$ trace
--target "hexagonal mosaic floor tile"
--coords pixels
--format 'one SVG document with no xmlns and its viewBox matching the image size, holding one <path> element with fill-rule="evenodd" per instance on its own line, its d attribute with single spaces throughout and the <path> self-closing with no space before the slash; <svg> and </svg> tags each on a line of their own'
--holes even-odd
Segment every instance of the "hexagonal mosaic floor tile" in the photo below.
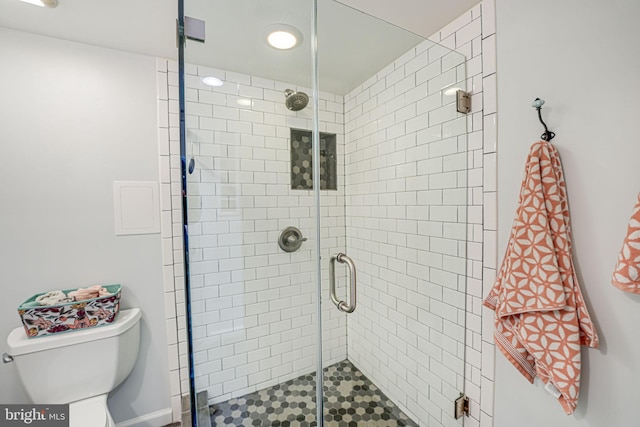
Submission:
<svg viewBox="0 0 640 427">
<path fill-rule="evenodd" d="M 252 426 L 257 427 L 312 427 L 317 425 L 315 418 L 315 372 L 272 387 L 221 403 L 210 406 L 211 424 L 216 427 Z M 325 369 L 323 385 L 325 404 L 324 413 L 326 427 L 377 427 L 418 426 L 410 419 L 349 361 L 345 360 Z"/>
</svg>

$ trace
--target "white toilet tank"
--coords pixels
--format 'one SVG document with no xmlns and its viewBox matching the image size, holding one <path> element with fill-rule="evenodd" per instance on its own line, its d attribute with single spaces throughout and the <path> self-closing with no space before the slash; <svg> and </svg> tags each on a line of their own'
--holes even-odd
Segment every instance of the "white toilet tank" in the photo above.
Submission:
<svg viewBox="0 0 640 427">
<path fill-rule="evenodd" d="M 8 352 L 13 358 L 23 384 L 34 404 L 66 404 L 90 397 L 108 393 L 118 386 L 130 373 L 138 356 L 139 346 L 141 312 L 139 308 L 120 310 L 117 321 L 110 325 L 37 338 L 27 338 L 23 328 L 14 329 L 7 338 Z"/>
</svg>

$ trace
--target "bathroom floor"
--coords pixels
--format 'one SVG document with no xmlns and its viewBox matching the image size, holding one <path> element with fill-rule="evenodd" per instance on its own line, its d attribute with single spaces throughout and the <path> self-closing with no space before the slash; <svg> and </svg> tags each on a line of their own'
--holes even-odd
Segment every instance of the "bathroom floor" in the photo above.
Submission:
<svg viewBox="0 0 640 427">
<path fill-rule="evenodd" d="M 210 406 L 212 426 L 219 427 L 249 426 L 306 427 L 316 426 L 315 415 L 315 372 L 272 387 L 221 403 Z M 334 427 L 377 427 L 418 426 L 412 421 L 353 365 L 346 360 L 324 369 L 325 426 Z"/>
</svg>

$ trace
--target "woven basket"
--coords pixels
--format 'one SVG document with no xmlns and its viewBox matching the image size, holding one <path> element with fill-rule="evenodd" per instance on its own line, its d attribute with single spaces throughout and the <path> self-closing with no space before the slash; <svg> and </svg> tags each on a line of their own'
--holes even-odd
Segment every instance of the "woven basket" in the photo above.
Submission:
<svg viewBox="0 0 640 427">
<path fill-rule="evenodd" d="M 37 294 L 28 299 L 18 307 L 18 312 L 22 321 L 27 337 L 32 338 L 111 324 L 116 320 L 119 312 L 122 286 L 117 284 L 103 286 L 109 291 L 110 295 L 87 300 L 64 303 L 59 305 L 34 307 L 33 304 L 38 296 L 44 294 Z M 77 289 L 64 290 L 65 295 Z"/>
</svg>

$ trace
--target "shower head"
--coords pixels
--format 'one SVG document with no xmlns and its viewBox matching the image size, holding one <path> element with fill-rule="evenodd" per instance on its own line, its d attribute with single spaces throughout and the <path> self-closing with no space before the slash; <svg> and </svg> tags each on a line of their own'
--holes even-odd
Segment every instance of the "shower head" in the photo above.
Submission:
<svg viewBox="0 0 640 427">
<path fill-rule="evenodd" d="M 292 111 L 297 111 L 301 110 L 307 106 L 309 99 L 308 95 L 303 92 L 295 92 L 289 88 L 284 91 L 286 99 L 285 103 L 287 108 Z"/>
</svg>

